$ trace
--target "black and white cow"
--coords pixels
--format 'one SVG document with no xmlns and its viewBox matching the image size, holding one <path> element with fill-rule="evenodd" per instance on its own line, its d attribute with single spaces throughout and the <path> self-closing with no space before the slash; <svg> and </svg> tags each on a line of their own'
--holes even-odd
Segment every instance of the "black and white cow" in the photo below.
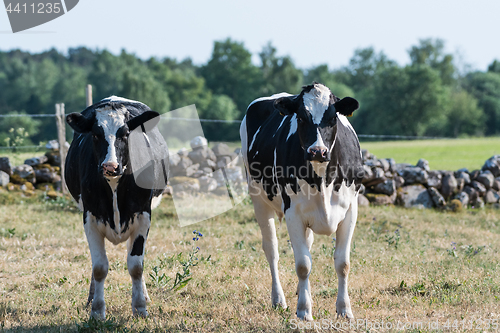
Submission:
<svg viewBox="0 0 500 333">
<path fill-rule="evenodd" d="M 92 302 L 91 316 L 101 319 L 105 318 L 104 283 L 108 270 L 108 261 L 105 249 L 105 238 L 115 245 L 127 240 L 127 265 L 132 281 L 132 310 L 134 315 L 147 316 L 146 303 L 149 299 L 143 277 L 143 261 L 145 245 L 150 226 L 152 203 L 157 204 L 161 198 L 161 187 L 165 185 L 168 170 L 163 169 L 165 177 L 159 177 L 157 173 L 145 175 L 157 183 L 144 187 L 138 186 L 136 175 L 132 173 L 131 158 L 129 148 L 133 142 L 146 142 L 145 146 L 150 147 L 153 143 L 168 156 L 168 151 L 163 139 L 154 124 L 159 120 L 159 114 L 142 103 L 113 96 L 100 101 L 81 112 L 69 114 L 65 120 L 76 131 L 67 155 L 65 174 L 68 189 L 83 211 L 83 221 L 92 261 L 92 281 L 89 294 L 88 304 Z M 149 125 L 149 131 L 145 131 L 145 124 Z"/>
<path fill-rule="evenodd" d="M 299 280 L 297 291 L 298 296 L 297 315 L 300 319 L 312 320 L 312 303 L 310 285 L 308 280 L 312 265 L 310 250 L 313 242 L 313 233 L 329 235 L 336 232 L 334 260 L 339 282 L 336 309 L 338 316 L 353 318 L 348 293 L 348 284 L 350 245 L 357 218 L 357 197 L 363 175 L 362 159 L 357 135 L 347 119 L 360 105 L 355 99 L 347 97 L 339 101 L 325 85 L 314 83 L 303 88 L 298 96 L 285 93 L 257 99 L 250 104 L 240 129 L 242 152 L 248 172 L 249 190 L 262 235 L 262 246 L 270 266 L 272 278 L 272 306 L 287 306 L 278 273 L 278 244 L 274 221 L 275 212 L 280 220 L 285 217 L 290 239 L 294 252 L 296 272 Z"/>
</svg>

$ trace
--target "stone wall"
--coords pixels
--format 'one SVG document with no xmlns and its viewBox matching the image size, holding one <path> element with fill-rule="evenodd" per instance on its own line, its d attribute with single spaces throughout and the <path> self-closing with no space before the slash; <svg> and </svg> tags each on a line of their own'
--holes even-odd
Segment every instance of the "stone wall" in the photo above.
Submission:
<svg viewBox="0 0 500 333">
<path fill-rule="evenodd" d="M 359 204 L 364 206 L 371 205 L 396 205 L 406 207 L 451 209 L 455 210 L 464 207 L 481 208 L 488 204 L 500 207 L 500 155 L 496 155 L 487 160 L 480 170 L 459 169 L 455 171 L 431 170 L 428 162 L 422 158 L 414 165 L 398 163 L 393 159 L 379 159 L 367 151 L 362 150 L 365 174 L 359 196 Z M 227 194 L 227 183 L 242 189 L 246 187 L 246 181 L 243 163 L 239 154 L 240 149 L 231 150 L 225 143 L 219 143 L 210 148 L 206 139 L 202 137 L 196 137 L 190 142 L 191 150 L 183 149 L 176 152 L 170 152 L 169 165 L 170 163 L 169 184 L 165 192 L 170 194 L 174 191 L 189 193 L 202 193 Z M 60 189 L 60 163 L 57 147 L 52 147 L 45 155 L 27 159 L 23 165 L 13 167 L 7 157 L 0 157 L 0 185 L 10 190 L 21 190 L 27 195 L 33 194 L 35 188 L 45 190 Z"/>
<path fill-rule="evenodd" d="M 407 207 L 452 209 L 454 210 L 467 207 L 482 208 L 487 204 L 499 206 L 500 192 L 500 155 L 496 155 L 487 160 L 481 169 L 470 171 L 464 168 L 455 171 L 431 170 L 428 162 L 421 158 L 416 165 L 397 163 L 392 159 L 378 159 L 367 151 L 362 150 L 365 173 L 359 201 L 359 205 L 396 205 Z"/>
</svg>

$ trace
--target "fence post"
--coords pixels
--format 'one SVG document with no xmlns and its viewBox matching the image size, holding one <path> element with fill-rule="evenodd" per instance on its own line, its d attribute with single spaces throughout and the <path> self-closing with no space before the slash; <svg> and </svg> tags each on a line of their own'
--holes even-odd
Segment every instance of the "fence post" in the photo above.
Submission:
<svg viewBox="0 0 500 333">
<path fill-rule="evenodd" d="M 93 104 L 92 101 L 92 86 L 91 84 L 87 84 L 86 89 L 86 105 L 87 107 Z"/>
<path fill-rule="evenodd" d="M 66 149 L 65 145 L 66 139 L 66 134 L 65 111 L 65 107 L 64 103 L 60 103 L 55 105 L 55 110 L 57 130 L 58 134 L 59 150 L 60 159 L 61 163 L 60 167 L 61 177 L 61 190 L 64 195 L 68 193 L 65 181 L 64 173 L 65 171 L 65 167 Z"/>
</svg>

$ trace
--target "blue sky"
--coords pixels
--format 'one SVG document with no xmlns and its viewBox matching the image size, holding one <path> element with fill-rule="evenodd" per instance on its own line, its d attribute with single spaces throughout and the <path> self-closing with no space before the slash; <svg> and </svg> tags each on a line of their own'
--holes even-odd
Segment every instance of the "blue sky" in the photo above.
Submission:
<svg viewBox="0 0 500 333">
<path fill-rule="evenodd" d="M 12 34 L 6 12 L 0 10 L 0 49 L 4 51 L 16 48 L 33 52 L 39 52 L 53 47 L 64 52 L 70 47 L 84 46 L 94 49 L 107 49 L 116 54 L 123 48 L 143 58 L 168 56 L 179 59 L 190 57 L 197 64 L 208 62 L 214 41 L 230 37 L 235 40 L 244 42 L 247 48 L 256 55 L 270 40 L 278 50 L 279 55 L 290 55 L 298 67 L 305 68 L 325 63 L 334 69 L 347 64 L 355 49 L 372 46 L 378 51 L 384 51 L 388 57 L 403 65 L 409 61 L 407 50 L 424 38 L 440 38 L 446 41 L 446 51 L 459 54 L 459 65 L 469 64 L 475 69 L 484 70 L 495 58 L 500 60 L 500 46 L 498 34 L 500 30 L 500 0 L 465 1 L 461 0 L 409 0 L 291 1 L 189 0 L 177 1 L 81 0 L 75 8 L 60 18 L 24 32 Z"/>
</svg>

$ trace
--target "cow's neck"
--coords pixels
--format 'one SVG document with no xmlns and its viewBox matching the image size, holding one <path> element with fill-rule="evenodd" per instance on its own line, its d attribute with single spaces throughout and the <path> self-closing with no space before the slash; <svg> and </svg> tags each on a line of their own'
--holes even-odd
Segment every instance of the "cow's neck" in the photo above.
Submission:
<svg viewBox="0 0 500 333">
<path fill-rule="evenodd" d="M 115 227 L 115 231 L 119 236 L 121 231 L 120 217 L 120 213 L 118 205 L 117 196 L 117 191 L 119 182 L 121 178 L 122 177 L 109 177 L 111 178 L 106 178 L 106 181 L 108 185 L 109 185 L 112 192 L 113 206 L 113 218 Z"/>
<path fill-rule="evenodd" d="M 328 162 L 324 162 L 312 161 L 310 162 L 316 175 L 323 179 L 326 177 L 327 168 L 329 163 Z"/>
</svg>

